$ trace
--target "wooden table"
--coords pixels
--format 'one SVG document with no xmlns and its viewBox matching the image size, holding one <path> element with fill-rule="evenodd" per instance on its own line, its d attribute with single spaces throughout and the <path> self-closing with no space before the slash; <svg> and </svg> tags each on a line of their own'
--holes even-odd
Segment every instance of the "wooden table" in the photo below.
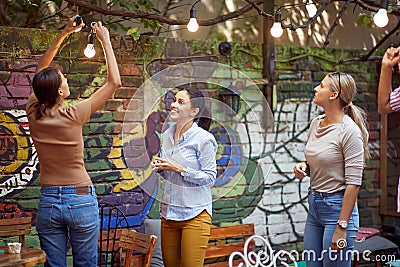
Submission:
<svg viewBox="0 0 400 267">
<path fill-rule="evenodd" d="M 30 248 L 22 247 L 21 249 L 21 253 L 19 254 L 8 254 L 8 249 L 5 245 L 5 247 L 0 247 L 0 250 L 4 250 L 6 252 L 0 253 L 0 266 L 21 266 L 28 267 L 35 266 L 46 261 L 46 255 L 44 251 L 40 249 L 36 248 Z"/>
</svg>

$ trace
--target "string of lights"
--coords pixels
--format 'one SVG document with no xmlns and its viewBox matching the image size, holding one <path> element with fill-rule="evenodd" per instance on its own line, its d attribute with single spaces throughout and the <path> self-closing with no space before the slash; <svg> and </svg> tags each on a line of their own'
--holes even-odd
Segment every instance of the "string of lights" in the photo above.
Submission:
<svg viewBox="0 0 400 267">
<path fill-rule="evenodd" d="M 308 0 L 306 3 L 292 4 L 287 4 L 276 7 L 274 14 L 268 14 L 259 7 L 260 1 L 255 2 L 254 0 L 244 0 L 248 3 L 262 16 L 263 16 L 274 21 L 273 25 L 270 30 L 270 34 L 275 38 L 281 37 L 285 28 L 294 31 L 300 28 L 304 28 L 313 23 L 327 8 L 331 1 L 320 1 L 315 4 L 312 0 Z M 308 21 L 300 25 L 282 24 L 282 10 L 301 7 L 299 6 L 305 6 L 309 15 Z M 189 20 L 186 26 L 187 30 L 192 33 L 196 32 L 200 27 L 196 15 L 196 10 L 195 6 L 202 0 L 197 0 L 190 4 L 183 4 L 177 5 L 163 11 L 155 13 L 148 13 L 140 18 L 144 18 L 159 14 L 184 6 L 191 6 L 189 13 Z M 388 24 L 389 20 L 387 13 L 389 5 L 389 0 L 381 0 L 379 7 L 373 18 L 375 25 L 379 27 L 384 27 Z M 88 39 L 88 48 L 90 46 L 94 48 L 93 43 L 90 43 L 94 37 L 93 26 Z M 133 19 L 124 17 L 120 20 L 110 22 L 105 25 Z M 178 28 L 170 31 L 175 31 L 182 30 L 182 28 Z M 360 4 L 357 0 L 356 0 L 356 4 Z M 230 18 L 223 21 L 231 20 Z M 373 10 L 377 10 L 375 6 Z M 160 32 L 161 33 L 168 32 L 168 31 Z M 316 7 L 318 3 L 319 8 Z"/>
</svg>

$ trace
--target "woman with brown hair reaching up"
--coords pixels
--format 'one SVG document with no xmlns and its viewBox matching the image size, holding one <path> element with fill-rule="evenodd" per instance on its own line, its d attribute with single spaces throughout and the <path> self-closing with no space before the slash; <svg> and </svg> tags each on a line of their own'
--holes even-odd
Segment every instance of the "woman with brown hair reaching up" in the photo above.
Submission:
<svg viewBox="0 0 400 267">
<path fill-rule="evenodd" d="M 26 109 L 29 122 L 30 133 L 38 155 L 40 166 L 40 177 L 41 191 L 36 228 L 38 233 L 41 247 L 46 253 L 47 260 L 44 266 L 66 266 L 67 244 L 69 240 L 72 246 L 73 266 L 92 267 L 97 266 L 97 247 L 99 227 L 98 206 L 95 188 L 84 166 L 83 151 L 82 125 L 88 122 L 91 115 L 105 103 L 121 85 L 120 75 L 110 39 L 109 32 L 100 22 L 94 24 L 93 29 L 104 50 L 108 74 L 105 83 L 93 94 L 87 99 L 73 105 L 63 106 L 63 102 L 70 94 L 67 78 L 56 68 L 50 66 L 61 44 L 66 37 L 84 24 L 74 26 L 75 17 L 69 19 L 69 21 L 61 33 L 46 51 L 39 61 L 32 83 L 33 90 L 27 102 Z"/>
</svg>

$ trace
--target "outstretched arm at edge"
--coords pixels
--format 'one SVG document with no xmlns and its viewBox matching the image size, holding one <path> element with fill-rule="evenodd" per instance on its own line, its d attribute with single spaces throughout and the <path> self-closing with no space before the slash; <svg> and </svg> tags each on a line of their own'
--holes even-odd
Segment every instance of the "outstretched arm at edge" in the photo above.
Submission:
<svg viewBox="0 0 400 267">
<path fill-rule="evenodd" d="M 381 71 L 378 89 L 378 112 L 381 114 L 385 114 L 393 112 L 392 108 L 390 106 L 390 95 L 392 91 L 392 70 L 395 65 L 399 63 L 400 59 L 399 52 L 400 52 L 400 48 L 388 48 L 382 60 Z"/>
<path fill-rule="evenodd" d="M 85 24 L 83 23 L 78 26 L 73 26 L 73 23 L 76 16 L 70 18 L 67 24 L 64 28 L 61 33 L 46 51 L 42 56 L 39 61 L 35 73 L 37 73 L 42 70 L 48 67 L 53 60 L 60 46 L 65 38 L 79 28 L 79 27 L 82 28 Z"/>
<path fill-rule="evenodd" d="M 107 69 L 107 79 L 105 83 L 93 94 L 92 94 L 88 100 L 91 104 L 91 108 L 92 114 L 101 107 L 113 94 L 121 85 L 121 80 L 119 71 L 117 63 L 111 43 L 108 29 L 102 26 L 101 22 L 97 22 L 94 27 L 95 32 L 98 39 L 102 45 L 105 56 Z"/>
</svg>

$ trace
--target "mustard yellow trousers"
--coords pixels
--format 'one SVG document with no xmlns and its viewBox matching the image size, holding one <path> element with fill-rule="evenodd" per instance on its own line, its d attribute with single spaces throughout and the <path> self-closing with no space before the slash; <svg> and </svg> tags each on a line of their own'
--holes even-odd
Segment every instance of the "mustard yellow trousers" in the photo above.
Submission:
<svg viewBox="0 0 400 267">
<path fill-rule="evenodd" d="M 205 254 L 210 235 L 211 217 L 205 210 L 192 219 L 184 221 L 173 221 L 162 218 L 161 225 L 161 239 L 163 259 L 165 267 L 203 267 Z"/>
</svg>

